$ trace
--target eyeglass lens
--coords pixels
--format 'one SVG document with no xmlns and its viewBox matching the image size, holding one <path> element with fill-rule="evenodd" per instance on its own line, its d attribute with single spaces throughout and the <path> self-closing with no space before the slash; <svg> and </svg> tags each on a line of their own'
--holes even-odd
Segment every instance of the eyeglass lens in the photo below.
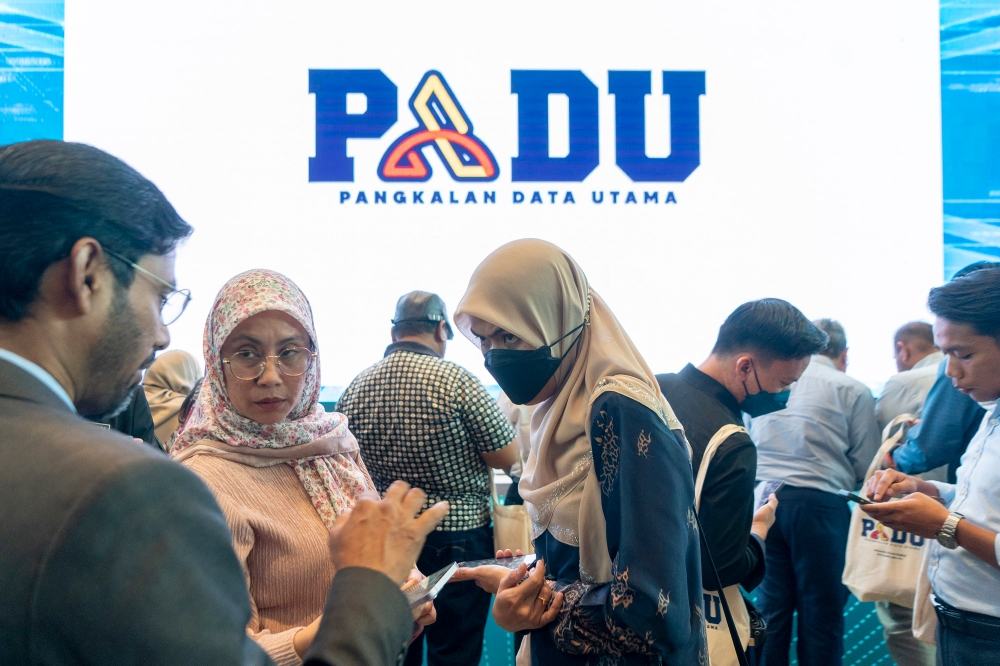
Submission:
<svg viewBox="0 0 1000 666">
<path fill-rule="evenodd" d="M 265 356 L 253 350 L 242 350 L 232 355 L 229 361 L 233 373 L 237 378 L 246 380 L 255 379 L 263 373 L 266 366 L 266 358 L 274 358 L 274 356 Z M 296 347 L 283 350 L 276 358 L 278 369 L 287 376 L 300 376 L 308 369 L 313 357 L 311 350 L 305 348 Z"/>
<path fill-rule="evenodd" d="M 183 313 L 190 300 L 190 293 L 186 290 L 182 290 L 173 292 L 167 296 L 161 308 L 161 319 L 164 325 L 169 325 L 175 322 Z"/>
</svg>

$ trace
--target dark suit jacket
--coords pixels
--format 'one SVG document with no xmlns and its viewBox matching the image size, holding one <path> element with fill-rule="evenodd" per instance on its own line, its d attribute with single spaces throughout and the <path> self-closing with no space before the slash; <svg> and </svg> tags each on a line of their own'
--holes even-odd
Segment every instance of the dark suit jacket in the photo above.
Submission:
<svg viewBox="0 0 1000 666">
<path fill-rule="evenodd" d="M 206 486 L 192 473 L 149 447 L 138 446 L 124 435 L 97 428 L 77 417 L 62 401 L 32 375 L 0 359 L 0 664 L 230 665 L 272 663 L 244 629 L 250 617 L 249 595 L 224 517 Z M 351 665 L 397 663 L 409 636 L 413 622 L 405 598 L 388 577 L 368 569 L 346 569 L 338 572 L 331 588 L 324 623 L 310 654 L 312 664 Z"/>
</svg>

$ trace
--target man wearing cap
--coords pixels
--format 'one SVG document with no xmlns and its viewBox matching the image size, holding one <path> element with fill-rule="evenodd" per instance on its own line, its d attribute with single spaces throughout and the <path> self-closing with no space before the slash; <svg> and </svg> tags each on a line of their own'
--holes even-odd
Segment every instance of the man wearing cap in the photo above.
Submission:
<svg viewBox="0 0 1000 666">
<path fill-rule="evenodd" d="M 491 468 L 508 469 L 517 457 L 515 431 L 480 381 L 465 368 L 444 359 L 447 341 L 454 337 L 442 299 L 436 294 L 416 290 L 399 298 L 392 321 L 391 340 L 382 360 L 360 373 L 349 385 L 337 403 L 337 411 L 345 414 L 376 487 L 381 492 L 399 478 L 426 490 L 428 506 L 445 499 L 452 508 L 437 530 L 429 535 L 416 566 L 427 575 L 454 562 L 488 558 L 494 555 L 489 505 Z M 422 663 L 423 641 L 426 636 L 429 666 L 478 666 L 491 596 L 472 581 L 448 584 L 436 600 L 437 620 L 410 647 L 405 664 L 415 666 Z"/>
</svg>

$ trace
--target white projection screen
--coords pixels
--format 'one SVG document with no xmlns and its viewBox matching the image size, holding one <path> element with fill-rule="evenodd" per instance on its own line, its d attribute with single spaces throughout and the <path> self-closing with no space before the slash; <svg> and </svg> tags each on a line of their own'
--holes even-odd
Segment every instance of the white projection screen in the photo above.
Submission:
<svg viewBox="0 0 1000 666">
<path fill-rule="evenodd" d="M 325 386 L 341 386 L 382 356 L 396 299 L 413 288 L 437 292 L 453 310 L 474 268 L 491 250 L 512 239 L 538 236 L 572 253 L 657 373 L 703 361 L 726 314 L 746 300 L 769 296 L 788 299 L 811 318 L 832 317 L 844 324 L 850 347 L 850 373 L 876 390 L 894 370 L 891 335 L 905 321 L 928 318 L 926 294 L 942 277 L 940 82 L 938 4 L 928 0 L 835 3 L 699 1 L 681 2 L 254 2 L 67 0 L 65 19 L 65 138 L 107 149 L 153 180 L 197 231 L 178 253 L 178 279 L 196 298 L 172 330 L 172 346 L 200 355 L 205 317 L 221 284 L 240 271 L 262 266 L 286 273 L 304 289 L 316 312 Z M 477 349 L 459 335 L 446 354 L 492 384 Z"/>
</svg>

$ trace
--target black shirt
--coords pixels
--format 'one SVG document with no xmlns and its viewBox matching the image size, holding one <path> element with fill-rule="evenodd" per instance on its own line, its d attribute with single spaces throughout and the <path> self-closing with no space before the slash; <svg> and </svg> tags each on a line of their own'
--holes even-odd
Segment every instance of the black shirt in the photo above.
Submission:
<svg viewBox="0 0 1000 666">
<path fill-rule="evenodd" d="M 740 582 L 747 591 L 755 588 L 764 577 L 764 542 L 750 533 L 754 509 L 754 489 L 757 460 L 756 449 L 748 434 L 738 431 L 726 439 L 719 447 L 709 466 L 702 491 L 699 516 L 724 588 Z M 689 364 L 678 373 L 656 375 L 661 390 L 684 427 L 687 438 L 692 448 L 692 463 L 695 477 L 709 442 L 718 430 L 728 424 L 743 425 L 740 409 L 734 396 L 722 384 Z M 703 582 L 705 589 L 714 589 L 709 562 L 703 552 L 702 557 Z"/>
<path fill-rule="evenodd" d="M 142 439 L 145 444 L 163 452 L 164 446 L 159 441 L 155 434 L 154 424 L 143 386 L 139 384 L 134 388 L 132 397 L 126 409 L 116 416 L 106 421 L 106 425 L 110 425 L 111 429 L 121 432 L 134 438 Z"/>
</svg>

